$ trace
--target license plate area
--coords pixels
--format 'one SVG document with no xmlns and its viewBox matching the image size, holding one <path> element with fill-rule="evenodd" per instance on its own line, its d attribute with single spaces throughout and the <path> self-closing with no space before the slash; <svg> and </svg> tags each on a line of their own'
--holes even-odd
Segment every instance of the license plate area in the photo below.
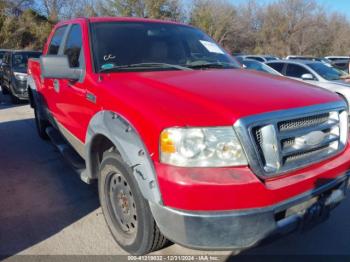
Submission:
<svg viewBox="0 0 350 262">
<path fill-rule="evenodd" d="M 302 216 L 304 216 L 307 211 L 308 210 L 319 201 L 319 197 L 314 197 L 314 198 L 296 205 L 289 208 L 285 211 L 285 218 L 295 215 Z"/>
</svg>

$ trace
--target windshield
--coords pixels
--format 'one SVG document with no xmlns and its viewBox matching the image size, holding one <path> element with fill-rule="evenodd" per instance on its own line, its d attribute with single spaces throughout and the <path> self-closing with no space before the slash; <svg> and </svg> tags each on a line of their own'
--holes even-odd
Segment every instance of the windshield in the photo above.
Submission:
<svg viewBox="0 0 350 262">
<path fill-rule="evenodd" d="M 188 26 L 174 24 L 141 22 L 97 22 L 92 24 L 92 32 L 93 52 L 96 70 L 100 72 L 105 70 L 142 71 L 167 70 L 181 70 L 181 68 L 201 69 L 206 68 L 240 68 L 239 64 L 209 37 L 199 30 Z"/>
<path fill-rule="evenodd" d="M 28 59 L 31 58 L 39 58 L 41 55 L 41 53 L 37 52 L 29 52 L 27 53 L 22 52 L 18 53 L 14 53 L 12 57 L 13 61 L 13 68 L 18 69 L 26 69 L 27 67 Z"/>
<path fill-rule="evenodd" d="M 309 63 L 311 64 L 306 64 L 311 68 L 323 78 L 330 81 L 339 80 L 340 80 L 340 78 L 346 75 L 346 73 L 333 67 L 332 66 L 321 63 Z"/>
<path fill-rule="evenodd" d="M 277 75 L 281 75 L 278 72 L 266 65 L 262 63 L 256 61 L 244 60 L 243 63 L 244 67 L 247 69 L 259 71 L 267 73 Z"/>
</svg>

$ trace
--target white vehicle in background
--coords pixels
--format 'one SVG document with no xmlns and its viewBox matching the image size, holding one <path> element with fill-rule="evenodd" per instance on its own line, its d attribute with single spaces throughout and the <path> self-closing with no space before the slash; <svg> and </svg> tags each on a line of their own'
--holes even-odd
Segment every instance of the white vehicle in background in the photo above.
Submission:
<svg viewBox="0 0 350 262">
<path fill-rule="evenodd" d="M 343 71 L 326 64 L 317 61 L 303 60 L 282 60 L 280 61 L 273 61 L 265 63 L 282 74 L 287 77 L 305 82 L 331 91 L 336 93 L 345 99 L 349 106 L 350 104 L 350 83 L 345 82 L 345 78 L 349 75 Z"/>
<path fill-rule="evenodd" d="M 329 56 L 325 57 L 325 58 L 332 61 L 341 60 L 350 60 L 350 57 L 348 56 Z"/>
<path fill-rule="evenodd" d="M 291 55 L 284 58 L 287 60 L 305 60 L 321 62 L 325 64 L 332 65 L 332 61 L 326 58 L 310 56 L 299 56 Z"/>
<path fill-rule="evenodd" d="M 349 67 L 350 57 L 348 56 L 327 56 L 325 58 L 331 61 L 333 66 L 344 71 L 349 72 Z"/>
<path fill-rule="evenodd" d="M 247 59 L 251 60 L 255 60 L 261 62 L 266 62 L 270 61 L 279 60 L 280 58 L 276 56 L 268 55 L 239 55 L 234 57 L 240 62 L 243 60 L 247 60 Z"/>
</svg>

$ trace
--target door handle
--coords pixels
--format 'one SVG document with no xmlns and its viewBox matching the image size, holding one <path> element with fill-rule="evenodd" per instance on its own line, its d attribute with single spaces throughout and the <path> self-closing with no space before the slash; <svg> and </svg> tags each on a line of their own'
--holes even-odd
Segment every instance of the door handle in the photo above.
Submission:
<svg viewBox="0 0 350 262">
<path fill-rule="evenodd" d="M 60 90 L 60 87 L 58 79 L 54 79 L 54 84 L 53 82 L 54 88 L 54 89 L 58 94 Z"/>
<path fill-rule="evenodd" d="M 94 103 L 96 103 L 96 96 L 94 94 L 87 91 L 86 94 L 86 99 L 91 102 Z"/>
</svg>

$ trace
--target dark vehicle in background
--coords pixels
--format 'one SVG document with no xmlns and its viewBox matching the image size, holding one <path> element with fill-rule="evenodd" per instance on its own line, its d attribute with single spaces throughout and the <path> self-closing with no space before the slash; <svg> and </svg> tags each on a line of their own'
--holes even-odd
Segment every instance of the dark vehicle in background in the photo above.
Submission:
<svg viewBox="0 0 350 262">
<path fill-rule="evenodd" d="M 258 61 L 254 60 L 246 59 L 247 60 L 242 60 L 242 64 L 244 69 L 257 71 L 267 73 L 274 75 L 283 76 L 283 75 L 274 69 L 267 65 Z"/>
<path fill-rule="evenodd" d="M 2 79 L 1 81 L 3 94 L 10 94 L 13 103 L 17 103 L 22 100 L 28 100 L 27 83 L 27 64 L 29 58 L 38 58 L 41 56 L 41 52 L 31 51 L 11 51 L 5 53 L 2 63 Z"/>
<path fill-rule="evenodd" d="M 2 86 L 3 69 L 2 64 L 3 58 L 6 52 L 7 52 L 11 51 L 7 49 L 0 49 L 0 86 Z"/>
</svg>

